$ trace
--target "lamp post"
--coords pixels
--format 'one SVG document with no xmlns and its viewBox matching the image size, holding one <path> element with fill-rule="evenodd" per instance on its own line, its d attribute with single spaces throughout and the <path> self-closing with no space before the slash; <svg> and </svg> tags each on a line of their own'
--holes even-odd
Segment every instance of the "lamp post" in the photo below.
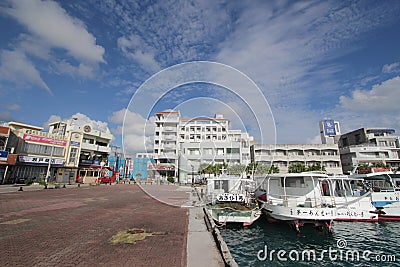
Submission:
<svg viewBox="0 0 400 267">
<path fill-rule="evenodd" d="M 192 173 L 192 188 L 194 185 L 194 165 L 191 165 Z"/>
<path fill-rule="evenodd" d="M 50 152 L 50 160 L 49 158 L 47 169 L 45 181 L 45 188 L 47 188 L 47 186 L 50 176 L 51 163 L 53 156 L 55 143 L 55 139 L 53 135 L 51 154 Z"/>
</svg>

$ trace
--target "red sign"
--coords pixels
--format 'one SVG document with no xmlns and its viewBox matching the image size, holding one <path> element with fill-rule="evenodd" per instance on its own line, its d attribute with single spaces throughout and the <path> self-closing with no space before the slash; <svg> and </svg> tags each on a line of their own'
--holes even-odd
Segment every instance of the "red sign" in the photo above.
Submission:
<svg viewBox="0 0 400 267">
<path fill-rule="evenodd" d="M 46 137 L 42 136 L 38 136 L 29 134 L 24 134 L 23 139 L 29 141 L 42 143 L 58 145 L 62 146 L 66 146 L 67 141 L 65 140 L 60 140 Z"/>
</svg>

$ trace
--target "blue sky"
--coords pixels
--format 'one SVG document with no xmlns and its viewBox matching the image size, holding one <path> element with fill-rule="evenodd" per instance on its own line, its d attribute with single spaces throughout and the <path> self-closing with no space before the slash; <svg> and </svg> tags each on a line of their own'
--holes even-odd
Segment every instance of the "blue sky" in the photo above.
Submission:
<svg viewBox="0 0 400 267">
<path fill-rule="evenodd" d="M 158 72 L 177 64 L 195 61 L 209 61 L 221 63 L 234 68 L 251 78 L 258 86 L 268 103 L 265 107 L 265 113 L 272 112 L 276 127 L 277 143 L 320 143 L 318 123 L 321 119 L 330 118 L 340 121 L 343 133 L 362 127 L 389 127 L 400 131 L 400 29 L 400 2 L 395 0 L 381 1 L 125 1 L 63 1 L 5 0 L 0 3 L 0 23 L 1 27 L 0 50 L 0 120 L 11 120 L 45 127 L 47 123 L 59 119 L 78 117 L 81 121 L 90 120 L 102 125 L 107 124 L 115 136 L 115 144 L 120 145 L 123 130 L 125 146 L 130 153 L 143 150 L 143 139 L 151 145 L 151 138 L 143 135 L 151 132 L 154 112 L 166 109 L 179 109 L 184 116 L 213 116 L 217 111 L 232 119 L 232 127 L 252 131 L 251 112 L 241 104 L 242 95 L 234 97 L 222 87 L 210 84 L 197 84 L 178 86 L 165 95 L 160 95 L 150 114 L 141 113 L 140 103 L 130 106 L 131 101 L 140 86 Z M 252 107 L 255 114 L 262 116 L 262 107 Z M 147 88 L 146 94 L 157 94 L 157 90 Z M 241 91 L 249 99 L 259 96 Z M 272 136 L 275 130 L 268 126 Z"/>
</svg>

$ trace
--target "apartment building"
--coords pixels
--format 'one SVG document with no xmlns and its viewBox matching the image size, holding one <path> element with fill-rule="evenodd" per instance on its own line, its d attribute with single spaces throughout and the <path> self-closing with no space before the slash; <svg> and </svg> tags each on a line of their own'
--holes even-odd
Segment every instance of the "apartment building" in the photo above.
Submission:
<svg viewBox="0 0 400 267">
<path fill-rule="evenodd" d="M 314 165 L 318 163 L 325 167 L 326 171 L 329 173 L 341 174 L 342 170 L 338 146 L 335 144 L 279 144 L 275 145 L 256 144 L 251 147 L 252 161 L 260 162 L 269 165 L 273 165 L 279 168 L 280 172 L 284 173 L 288 172 L 289 166 L 295 163 L 302 163 L 308 166 Z"/>
<path fill-rule="evenodd" d="M 382 128 L 361 128 L 342 135 L 339 140 L 340 155 L 343 169 L 343 173 L 347 173 L 353 170 L 354 166 L 364 163 L 382 162 L 393 168 L 398 168 L 400 165 L 400 160 L 399 153 L 400 155 L 399 137 L 394 135 L 395 131 L 394 129 Z"/>
<path fill-rule="evenodd" d="M 236 164 L 236 163 L 247 164 L 250 162 L 250 144 L 252 139 L 248 134 L 238 130 L 231 130 L 228 119 L 224 118 L 222 114 L 216 114 L 214 118 L 208 117 L 186 118 L 182 117 L 178 111 L 165 111 L 156 113 L 156 124 L 154 138 L 154 157 L 157 170 L 162 176 L 169 176 L 176 177 L 179 182 L 187 182 L 190 176 L 198 172 L 200 164 L 215 164 L 219 163 Z"/>
</svg>

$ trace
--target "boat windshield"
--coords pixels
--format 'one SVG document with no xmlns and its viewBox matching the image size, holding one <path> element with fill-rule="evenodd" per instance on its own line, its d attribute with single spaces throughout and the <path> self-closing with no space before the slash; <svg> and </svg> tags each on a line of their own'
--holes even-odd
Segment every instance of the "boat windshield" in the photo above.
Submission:
<svg viewBox="0 0 400 267">
<path fill-rule="evenodd" d="M 388 174 L 378 174 L 376 175 L 370 176 L 365 178 L 365 180 L 369 185 L 375 192 L 385 190 L 393 190 L 394 186 L 391 178 Z"/>
</svg>

